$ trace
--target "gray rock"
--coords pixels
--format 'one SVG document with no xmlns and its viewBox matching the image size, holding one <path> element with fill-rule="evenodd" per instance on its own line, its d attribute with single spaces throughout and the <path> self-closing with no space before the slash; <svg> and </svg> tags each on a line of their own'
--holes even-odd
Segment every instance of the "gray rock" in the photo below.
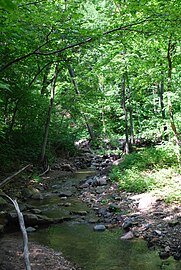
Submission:
<svg viewBox="0 0 181 270">
<path fill-rule="evenodd" d="M 35 231 L 37 230 L 33 227 L 27 227 L 26 230 L 29 234 L 30 233 Z"/>
<path fill-rule="evenodd" d="M 82 184 L 80 187 L 81 189 L 86 188 L 90 187 L 89 186 L 89 183 L 85 182 L 87 183 Z"/>
<path fill-rule="evenodd" d="M 82 216 L 87 215 L 87 211 L 81 210 L 77 210 L 79 211 L 72 211 L 71 214 L 80 215 Z"/>
<path fill-rule="evenodd" d="M 105 190 L 105 187 L 102 186 L 98 186 L 96 189 L 96 193 L 98 194 L 102 194 Z"/>
<path fill-rule="evenodd" d="M 106 229 L 105 225 L 99 224 L 98 224 L 94 226 L 94 231 L 105 231 Z"/>
<path fill-rule="evenodd" d="M 109 205 L 109 210 L 113 212 L 119 211 L 120 210 L 120 206 L 117 204 L 116 204 L 113 203 Z"/>
<path fill-rule="evenodd" d="M 159 230 L 154 230 L 154 234 L 155 233 L 159 236 L 163 235 L 161 234 L 163 233 Z"/>
<path fill-rule="evenodd" d="M 43 195 L 40 193 L 35 193 L 33 194 L 32 194 L 31 198 L 35 200 L 43 200 Z"/>
<path fill-rule="evenodd" d="M 178 252 L 173 255 L 173 256 L 175 260 L 181 260 L 181 252 Z"/>
<path fill-rule="evenodd" d="M 95 217 L 91 218 L 87 221 L 90 223 L 97 223 L 99 220 L 99 218 L 95 218 L 97 217 L 93 218 Z"/>
<path fill-rule="evenodd" d="M 170 227 L 173 227 L 179 224 L 179 221 L 177 220 L 171 220 L 173 221 L 169 221 L 168 224 Z"/>
<path fill-rule="evenodd" d="M 43 212 L 39 209 L 34 209 L 36 208 L 32 209 L 31 208 L 31 212 L 34 214 L 41 214 Z"/>
<path fill-rule="evenodd" d="M 34 225 L 38 224 L 38 216 L 34 214 L 30 213 L 24 213 L 23 217 L 24 215 L 25 224 L 28 225 Z"/>
<path fill-rule="evenodd" d="M 61 193 L 60 191 L 59 197 L 71 197 L 73 195 L 71 191 L 62 191 Z"/>
<path fill-rule="evenodd" d="M 98 214 L 100 215 L 104 215 L 102 216 L 106 215 L 107 211 L 107 209 L 105 208 L 98 208 Z"/>
<path fill-rule="evenodd" d="M 121 240 L 129 240 L 134 238 L 134 236 L 132 232 L 130 230 L 129 232 L 124 235 L 125 236 L 120 237 Z"/>
<path fill-rule="evenodd" d="M 133 225 L 132 220 L 128 219 L 127 220 L 126 219 L 122 225 L 123 230 L 124 229 L 128 229 L 129 228 Z"/>
<path fill-rule="evenodd" d="M 159 257 L 162 259 L 166 259 L 169 258 L 170 254 L 169 253 L 164 251 L 160 251 L 159 253 Z"/>
<path fill-rule="evenodd" d="M 97 184 L 98 186 L 102 186 L 107 185 L 107 178 L 108 177 L 104 176 L 100 178 L 97 178 Z"/>
</svg>

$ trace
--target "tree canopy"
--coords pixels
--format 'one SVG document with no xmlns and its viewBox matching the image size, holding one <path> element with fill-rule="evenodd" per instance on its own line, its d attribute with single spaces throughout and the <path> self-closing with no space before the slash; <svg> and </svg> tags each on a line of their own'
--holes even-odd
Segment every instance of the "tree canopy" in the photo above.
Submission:
<svg viewBox="0 0 181 270">
<path fill-rule="evenodd" d="M 128 148 L 137 137 L 152 140 L 172 140 L 176 145 L 176 154 L 180 163 L 180 153 L 179 144 L 181 128 L 181 93 L 179 88 L 181 67 L 180 63 L 181 9 L 179 0 L 170 0 L 166 2 L 162 0 L 140 1 L 96 0 L 79 1 L 67 0 L 35 0 L 31 1 L 19 0 L 1 1 L 0 2 L 1 12 L 1 51 L 0 110 L 1 166 L 11 156 L 13 161 L 15 156 L 28 160 L 44 159 L 45 153 L 51 157 L 57 149 L 65 149 L 72 153 L 74 140 L 83 138 L 102 139 L 125 138 Z"/>
</svg>

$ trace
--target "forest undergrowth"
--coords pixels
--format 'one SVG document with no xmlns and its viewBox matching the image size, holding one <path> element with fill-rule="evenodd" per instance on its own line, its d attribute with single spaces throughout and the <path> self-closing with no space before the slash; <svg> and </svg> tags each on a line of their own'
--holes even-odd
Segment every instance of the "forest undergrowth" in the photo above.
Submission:
<svg viewBox="0 0 181 270">
<path fill-rule="evenodd" d="M 134 152 L 129 155 L 125 155 L 123 161 L 117 166 L 113 166 L 112 170 L 110 174 L 111 180 L 119 183 L 119 188 L 128 192 L 133 192 L 140 193 L 148 191 L 156 195 L 160 198 L 167 202 L 181 202 L 181 173 L 179 165 L 178 165 L 174 147 L 171 147 L 169 143 L 147 148 L 141 148 Z"/>
</svg>

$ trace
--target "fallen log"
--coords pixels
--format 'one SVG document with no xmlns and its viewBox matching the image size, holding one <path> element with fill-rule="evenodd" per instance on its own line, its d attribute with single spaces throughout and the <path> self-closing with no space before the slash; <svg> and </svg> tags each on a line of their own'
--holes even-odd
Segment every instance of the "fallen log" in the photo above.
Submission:
<svg viewBox="0 0 181 270">
<path fill-rule="evenodd" d="M 4 193 L 0 193 L 0 196 L 4 198 L 9 200 L 14 206 L 16 210 L 18 217 L 19 223 L 23 238 L 24 248 L 24 253 L 23 251 L 24 258 L 26 269 L 27 270 L 31 270 L 31 267 L 29 259 L 28 241 L 28 238 L 25 226 L 23 215 L 20 210 L 19 206 L 16 200 L 14 200 L 10 197 Z"/>
<path fill-rule="evenodd" d="M 25 170 L 31 166 L 33 165 L 29 164 L 27 165 L 21 169 L 19 171 L 8 177 L 1 182 L 0 183 L 0 188 L 3 186 L 13 178 Z"/>
</svg>

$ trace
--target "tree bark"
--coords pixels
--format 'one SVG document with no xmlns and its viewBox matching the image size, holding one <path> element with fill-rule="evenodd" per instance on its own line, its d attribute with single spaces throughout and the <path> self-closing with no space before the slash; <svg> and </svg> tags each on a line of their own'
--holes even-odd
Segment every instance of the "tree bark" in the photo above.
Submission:
<svg viewBox="0 0 181 270">
<path fill-rule="evenodd" d="M 164 138 L 165 140 L 168 139 L 165 133 L 166 133 L 167 129 L 167 126 L 165 121 L 166 117 L 165 110 L 164 102 L 163 98 L 164 94 L 164 79 L 162 79 L 160 85 L 158 85 L 159 89 L 160 103 L 162 117 L 163 123 Z"/>
<path fill-rule="evenodd" d="M 24 254 L 23 252 L 25 264 L 26 270 L 31 270 L 31 267 L 29 258 L 28 241 L 28 237 L 25 226 L 23 215 L 20 210 L 19 206 L 16 200 L 11 199 L 9 196 L 3 193 L 2 195 L 0 192 L 0 196 L 1 196 L 8 199 L 14 206 L 16 210 L 18 217 L 19 223 L 23 238 L 24 248 Z"/>
<path fill-rule="evenodd" d="M 167 56 L 168 62 L 168 105 L 169 109 L 170 121 L 171 126 L 174 136 L 176 144 L 177 150 L 176 155 L 177 153 L 177 159 L 180 166 L 181 166 L 180 152 L 179 137 L 176 128 L 174 120 L 172 104 L 171 99 L 171 93 L 172 87 L 171 83 L 172 75 L 172 56 L 175 48 L 175 44 L 173 43 L 172 42 L 172 34 L 169 39 L 168 46 Z"/>
<path fill-rule="evenodd" d="M 55 68 L 54 76 L 53 77 L 51 91 L 51 96 L 48 110 L 46 122 L 45 127 L 44 137 L 43 140 L 41 152 L 40 162 L 44 169 L 45 171 L 47 168 L 48 164 L 45 165 L 47 166 L 44 166 L 46 159 L 45 155 L 47 143 L 49 130 L 50 123 L 51 119 L 51 115 L 54 101 L 55 93 L 55 89 L 57 77 L 58 77 L 59 70 L 58 68 L 59 64 L 57 61 Z"/>
<path fill-rule="evenodd" d="M 129 116 L 130 132 L 130 144 L 132 145 L 134 142 L 134 136 L 133 121 L 133 109 L 131 99 L 131 91 L 129 81 L 128 73 L 126 70 L 126 76 L 128 88 L 128 94 L 129 110 Z"/>
<path fill-rule="evenodd" d="M 123 75 L 122 80 L 122 105 L 124 113 L 125 121 L 125 134 L 126 138 L 125 149 L 124 147 L 125 154 L 129 154 L 129 139 L 128 124 L 128 116 L 126 102 L 125 84 L 125 75 Z"/>
</svg>

